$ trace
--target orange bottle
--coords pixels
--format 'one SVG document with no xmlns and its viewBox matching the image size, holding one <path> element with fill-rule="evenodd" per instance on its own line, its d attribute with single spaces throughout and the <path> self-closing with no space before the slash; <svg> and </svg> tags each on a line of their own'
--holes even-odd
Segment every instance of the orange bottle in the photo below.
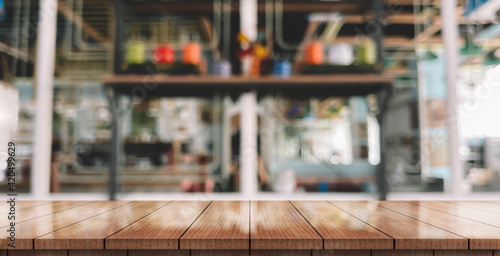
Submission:
<svg viewBox="0 0 500 256">
<path fill-rule="evenodd" d="M 188 64 L 199 65 L 201 61 L 201 47 L 198 43 L 192 42 L 190 42 L 185 45 L 182 51 L 182 59 L 183 63 Z"/>
<path fill-rule="evenodd" d="M 323 64 L 324 60 L 324 50 L 323 45 L 321 42 L 317 41 L 313 41 L 306 47 L 305 52 L 305 62 L 308 64 L 319 65 Z"/>
</svg>

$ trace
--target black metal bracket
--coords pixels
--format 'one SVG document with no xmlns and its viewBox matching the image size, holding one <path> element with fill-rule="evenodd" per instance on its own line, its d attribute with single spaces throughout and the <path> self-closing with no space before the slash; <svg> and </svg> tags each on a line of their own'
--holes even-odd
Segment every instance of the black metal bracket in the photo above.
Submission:
<svg viewBox="0 0 500 256">
<path fill-rule="evenodd" d="M 124 5 L 123 0 L 112 0 L 112 8 L 114 16 L 114 22 L 113 47 L 114 45 L 113 54 L 113 73 L 118 74 L 122 73 L 121 65 L 123 62 L 124 47 L 123 43 L 125 36 L 126 25 L 124 18 Z"/>
</svg>

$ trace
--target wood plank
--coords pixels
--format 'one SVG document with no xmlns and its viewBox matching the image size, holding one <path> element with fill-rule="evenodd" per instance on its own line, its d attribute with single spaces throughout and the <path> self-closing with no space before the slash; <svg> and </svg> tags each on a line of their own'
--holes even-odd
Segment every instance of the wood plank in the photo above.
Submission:
<svg viewBox="0 0 500 256">
<path fill-rule="evenodd" d="M 69 256 L 127 256 L 127 251 L 125 250 L 69 250 Z"/>
<path fill-rule="evenodd" d="M 190 256 L 249 256 L 250 252 L 249 250 L 191 250 L 191 252 Z"/>
<path fill-rule="evenodd" d="M 464 237 L 468 238 L 470 242 L 469 248 L 477 250 L 482 249 L 500 249 L 500 228 L 495 227 L 457 216 L 444 213 L 417 205 L 406 202 L 396 201 L 382 201 L 380 202 L 371 202 L 380 206 L 397 212 L 448 231 Z"/>
<path fill-rule="evenodd" d="M 214 201 L 187 231 L 180 240 L 180 249 L 250 249 L 249 241 L 250 237 L 250 218 L 249 213 L 250 203 L 247 201 Z"/>
<path fill-rule="evenodd" d="M 251 250 L 250 253 L 251 256 L 311 256 L 311 250 Z"/>
<path fill-rule="evenodd" d="M 116 209 L 111 210 L 96 216 L 59 230 L 36 238 L 34 242 L 35 249 L 83 249 L 87 250 L 94 249 L 104 249 L 104 239 L 112 235 L 118 231 L 159 209 L 170 202 L 150 201 L 143 201 L 141 202 L 132 202 Z"/>
<path fill-rule="evenodd" d="M 284 201 L 256 201 L 251 203 L 250 219 L 251 225 L 250 233 L 251 241 L 251 249 L 323 249 L 323 240 L 292 205 L 291 203 Z"/>
<path fill-rule="evenodd" d="M 16 210 L 26 209 L 46 204 L 50 204 L 53 202 L 49 201 L 17 201 L 16 200 L 15 205 Z M 10 213 L 11 204 L 7 201 L 3 201 L 0 205 L 0 214 Z"/>
<path fill-rule="evenodd" d="M 386 235 L 335 206 L 325 201 L 304 201 L 298 202 L 291 202 L 297 209 L 313 227 L 324 239 L 324 249 L 393 249 L 394 245 L 394 240 L 390 237 Z"/>
<path fill-rule="evenodd" d="M 466 218 L 479 222 L 495 226 L 500 228 L 500 214 L 489 212 L 460 205 L 453 204 L 447 203 L 443 201 L 410 201 L 410 203 L 417 204 L 423 207 L 436 210 L 442 212 L 449 214 Z"/>
<path fill-rule="evenodd" d="M 344 202 L 336 201 L 331 203 L 339 207 L 343 210 L 351 214 L 395 239 L 395 249 L 408 249 L 412 250 L 419 249 L 468 249 L 468 240 L 465 238 L 416 220 L 395 212 L 367 202 Z"/>
<path fill-rule="evenodd" d="M 7 250 L 0 250 L 0 256 L 7 256 Z"/>
<path fill-rule="evenodd" d="M 15 219 L 16 223 L 20 223 L 46 215 L 52 214 L 61 211 L 69 209 L 91 203 L 93 201 L 55 201 L 48 204 L 44 204 L 38 205 L 28 208 L 23 209 L 19 209 L 16 213 Z M 8 220 L 9 214 L 7 213 L 3 214 L 0 214 L 0 228 L 7 227 L 12 220 Z"/>
<path fill-rule="evenodd" d="M 190 251 L 188 250 L 129 250 L 128 252 L 128 256 L 190 256 Z"/>
<path fill-rule="evenodd" d="M 373 250 L 372 252 L 372 256 L 433 256 L 433 250 Z"/>
<path fill-rule="evenodd" d="M 68 256 L 68 250 L 9 250 L 8 255 L 11 256 Z"/>
<path fill-rule="evenodd" d="M 312 256 L 371 256 L 371 254 L 370 250 L 313 250 L 312 252 Z"/>
<path fill-rule="evenodd" d="M 210 202 L 206 201 L 189 201 L 185 202 L 177 201 L 169 204 L 155 212 L 112 235 L 105 240 L 105 249 L 179 249 L 179 239 L 182 235 L 187 230 L 206 208 Z"/>
<path fill-rule="evenodd" d="M 500 250 L 495 250 L 494 252 L 494 256 L 500 256 Z"/>
<path fill-rule="evenodd" d="M 18 224 L 16 230 L 16 249 L 34 249 L 33 240 L 38 237 L 79 222 L 105 212 L 130 203 L 125 201 L 115 201 L 111 202 L 103 201 L 102 201 L 89 204 L 84 207 L 79 207 L 55 213 Z M 7 242 L 7 238 L 0 238 L 0 249 L 8 249 Z"/>
<path fill-rule="evenodd" d="M 460 205 L 473 208 L 482 210 L 496 213 L 500 213 L 500 204 L 496 204 L 483 202 L 473 201 L 447 201 L 447 203 Z"/>
<path fill-rule="evenodd" d="M 434 256 L 492 256 L 493 252 L 492 250 L 435 250 L 434 252 Z"/>
</svg>

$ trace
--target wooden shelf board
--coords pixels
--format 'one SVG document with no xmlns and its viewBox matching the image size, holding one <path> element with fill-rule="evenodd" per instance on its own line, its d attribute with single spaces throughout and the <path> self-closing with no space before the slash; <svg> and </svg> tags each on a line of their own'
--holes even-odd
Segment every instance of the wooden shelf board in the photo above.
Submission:
<svg viewBox="0 0 500 256">
<path fill-rule="evenodd" d="M 377 74 L 347 74 L 325 75 L 298 75 L 287 78 L 283 78 L 271 76 L 251 77 L 237 76 L 233 76 L 226 78 L 208 75 L 197 76 L 191 75 L 168 75 L 158 74 L 156 75 L 113 75 L 105 76 L 103 81 L 107 84 L 119 84 L 142 83 L 179 84 L 252 84 L 256 85 L 261 84 L 302 84 L 306 83 L 311 84 L 376 84 L 392 83 L 392 79 L 383 75 Z"/>
<path fill-rule="evenodd" d="M 211 76 L 187 76 L 159 75 L 112 75 L 104 77 L 103 81 L 106 87 L 111 87 L 117 94 L 130 95 L 141 98 L 156 97 L 174 97 L 178 96 L 197 97 L 209 97 L 216 92 L 227 92 L 235 96 L 239 95 L 243 91 L 255 91 L 261 95 L 278 92 L 285 96 L 311 97 L 332 95 L 339 96 L 367 95 L 380 92 L 382 90 L 390 88 L 392 82 L 391 78 L 378 74 L 349 74 L 327 75 L 306 75 L 294 76 L 287 78 L 282 78 L 270 76 L 256 77 L 250 77 L 234 76 L 226 78 Z"/>
</svg>

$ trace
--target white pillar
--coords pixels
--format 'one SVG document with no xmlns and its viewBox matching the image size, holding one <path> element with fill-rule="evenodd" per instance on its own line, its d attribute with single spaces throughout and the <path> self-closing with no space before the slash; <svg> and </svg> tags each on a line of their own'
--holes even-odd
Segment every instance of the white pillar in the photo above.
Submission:
<svg viewBox="0 0 500 256">
<path fill-rule="evenodd" d="M 258 13 L 257 6 L 257 0 L 240 0 L 240 29 L 243 35 L 247 37 L 252 42 L 257 39 L 257 17 Z"/>
<path fill-rule="evenodd" d="M 34 137 L 34 154 L 32 168 L 31 192 L 35 199 L 45 199 L 49 195 L 50 183 L 50 178 L 52 134 L 52 116 L 53 94 L 53 83 L 56 41 L 57 1 L 58 0 L 40 0 L 40 18 L 38 26 L 37 51 L 35 70 L 36 98 L 36 107 Z"/>
<path fill-rule="evenodd" d="M 240 164 L 241 162 L 240 170 L 241 174 L 240 185 L 240 190 L 244 197 L 249 200 L 253 200 L 258 191 L 257 160 L 257 111 L 256 92 L 246 92 L 240 96 L 240 108 L 241 112 L 240 129 L 241 133 L 240 144 Z"/>
<path fill-rule="evenodd" d="M 252 200 L 257 193 L 258 189 L 257 164 L 257 101 L 255 92 L 245 92 L 240 97 L 240 109 L 241 113 L 240 126 L 241 135 L 240 142 L 240 170 L 241 174 L 240 185 L 240 190 L 244 197 L 249 200 Z M 240 0 L 240 30 L 251 42 L 255 41 L 257 37 L 257 0 Z"/>
<path fill-rule="evenodd" d="M 441 13 L 443 25 L 443 37 L 445 52 L 446 73 L 447 93 L 447 102 L 448 114 L 447 118 L 448 124 L 449 155 L 450 179 L 445 182 L 445 192 L 451 193 L 453 199 L 458 199 L 462 194 L 464 182 L 464 170 L 459 150 L 462 145 L 461 141 L 462 139 L 459 127 L 458 108 L 457 80 L 459 59 L 457 13 L 457 5 L 456 0 L 441 1 Z"/>
</svg>

